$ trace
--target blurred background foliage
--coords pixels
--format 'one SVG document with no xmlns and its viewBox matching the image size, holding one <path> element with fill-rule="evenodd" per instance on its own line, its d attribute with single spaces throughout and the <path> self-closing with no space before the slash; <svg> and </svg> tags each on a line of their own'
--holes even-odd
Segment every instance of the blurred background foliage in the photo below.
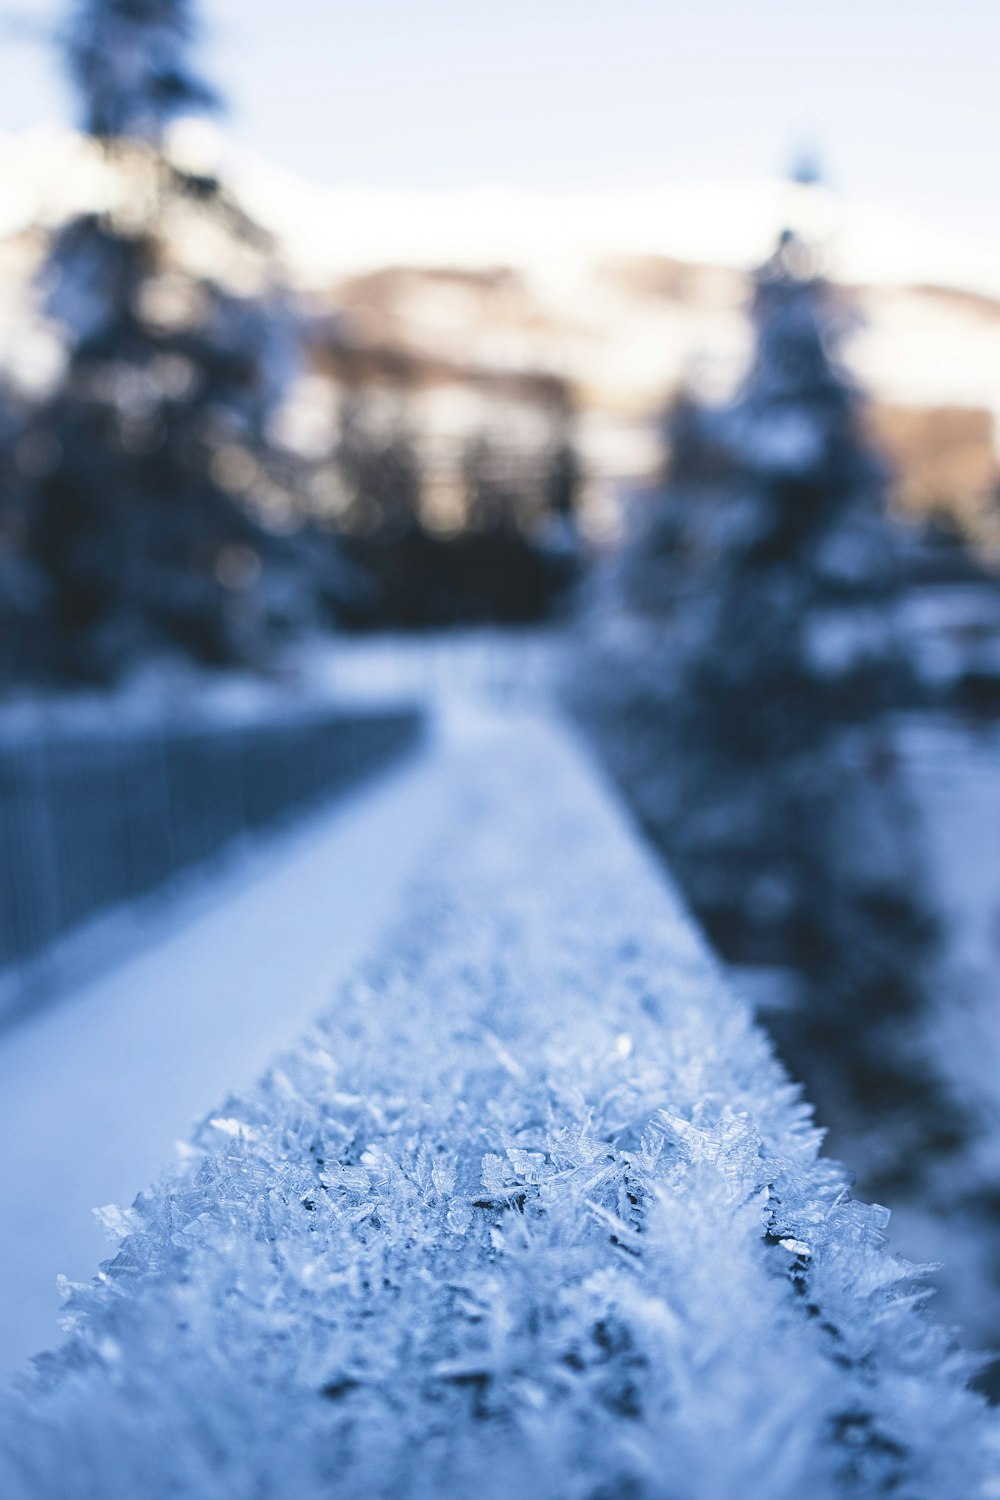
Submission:
<svg viewBox="0 0 1000 1500">
<path fill-rule="evenodd" d="M 954 918 L 976 886 L 996 912 L 997 863 L 991 834 L 980 847 L 961 831 L 957 866 L 934 861 L 944 831 L 955 858 L 955 809 L 961 802 L 995 810 L 996 776 L 987 802 L 975 764 L 987 745 L 995 756 L 1000 692 L 1000 581 L 954 522 L 916 526 L 892 511 L 890 470 L 873 442 L 869 412 L 839 353 L 853 313 L 850 300 L 824 277 L 817 248 L 789 229 L 753 281 L 753 356 L 733 399 L 708 405 L 687 394 L 671 409 L 663 484 L 635 501 L 629 538 L 586 585 L 578 641 L 584 667 L 569 677 L 569 699 L 655 847 L 663 854 L 720 956 L 755 1002 L 794 1077 L 802 1078 L 833 1143 L 859 1173 L 862 1194 L 891 1203 L 928 1257 L 959 1243 L 977 1245 L 978 1269 L 949 1279 L 947 1311 L 992 1341 L 1000 1327 L 998 1176 L 987 1112 L 969 1093 L 969 1049 L 993 1003 L 998 929 L 976 956 Z M 961 1046 L 942 1046 L 943 1015 L 960 1031 L 962 1011 L 968 1032 Z M 947 775 L 954 799 L 942 805 L 933 784 Z M 998 1391 L 995 1365 L 983 1378 L 985 1390 Z"/>
<path fill-rule="evenodd" d="M 318 315 L 293 294 L 270 235 L 252 220 L 217 176 L 184 163 L 165 144 L 174 118 L 215 107 L 214 93 L 192 69 L 192 10 L 180 0 L 95 0 L 74 7 L 58 42 L 76 93 L 94 204 L 32 232 L 35 337 L 50 366 L 38 388 L 12 374 L 4 390 L 0 650 L 6 675 L 15 679 L 110 680 L 153 654 L 178 652 L 206 665 L 266 663 L 273 646 L 295 631 L 334 626 L 435 625 L 487 620 L 532 621 L 548 613 L 575 573 L 574 516 L 579 475 L 571 443 L 572 396 L 560 380 L 486 383 L 471 431 L 441 455 L 411 417 L 413 397 L 427 373 L 397 349 L 356 345 L 334 319 Z M 506 424 L 506 404 L 524 407 L 519 429 Z"/>
</svg>

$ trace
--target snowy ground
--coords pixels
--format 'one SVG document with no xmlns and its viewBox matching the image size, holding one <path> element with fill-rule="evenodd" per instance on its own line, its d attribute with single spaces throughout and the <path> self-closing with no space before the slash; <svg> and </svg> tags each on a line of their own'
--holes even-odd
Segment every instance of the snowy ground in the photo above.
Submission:
<svg viewBox="0 0 1000 1500">
<path fill-rule="evenodd" d="M 249 672 L 206 672 L 182 662 L 158 662 L 126 679 L 115 692 L 29 693 L 0 703 L 0 738 L 9 743 L 49 731 L 106 734 L 109 715 L 126 729 L 158 723 L 165 716 L 183 715 L 187 722 L 210 724 L 258 722 L 333 707 L 410 705 L 415 702 L 448 709 L 470 702 L 535 702 L 547 695 L 560 652 L 569 648 L 573 633 L 556 627 L 499 628 L 488 626 L 439 631 L 384 633 L 347 637 L 324 634 L 299 640 L 285 651 L 269 677 Z"/>
<path fill-rule="evenodd" d="M 994 725 L 916 718 L 900 727 L 897 743 L 906 782 L 919 813 L 932 897 L 944 937 L 936 968 L 927 1046 L 939 1076 L 971 1120 L 976 1134 L 959 1159 L 949 1158 L 938 1170 L 929 1201 L 898 1205 L 898 1232 L 913 1254 L 944 1263 L 936 1280 L 941 1292 L 941 1315 L 976 1334 L 977 1342 L 995 1343 L 1000 1321 L 1000 1290 L 997 1261 L 1000 1166 L 1000 730 Z"/>
<path fill-rule="evenodd" d="M 980 1112 L 989 1115 L 993 1137 L 1000 1147 L 1000 814 L 1000 729 L 994 724 L 980 727 L 955 720 L 950 723 L 914 724 L 901 736 L 907 777 L 921 815 L 936 908 L 941 917 L 946 940 L 940 966 L 947 976 L 947 1002 L 937 1019 L 941 1063 L 957 1088 L 971 1093 Z"/>
<path fill-rule="evenodd" d="M 124 1242 L 102 1281 L 71 1296 L 72 1341 L 23 1400 L 0 1406 L 0 1490 L 6 1499 L 271 1496 L 628 1497 L 760 1500 L 899 1494 L 910 1500 L 963 1500 L 1000 1494 L 995 1426 L 961 1387 L 961 1368 L 905 1292 L 905 1271 L 884 1250 L 884 1214 L 852 1202 L 748 1013 L 722 981 L 680 904 L 563 731 L 540 715 L 514 710 L 452 717 L 424 761 L 305 841 L 281 898 L 234 893 L 231 943 L 241 982 L 210 980 L 195 1003 L 187 987 L 203 963 L 188 931 L 114 978 L 103 1002 L 49 1012 L 54 1043 L 61 1018 L 77 1028 L 53 1060 L 43 1038 L 30 1064 L 50 1071 L 31 1122 L 55 1155 L 37 1167 L 51 1196 L 63 1194 L 74 1162 L 150 1106 L 159 1130 L 90 1197 L 127 1202 L 194 1110 L 212 1109 L 185 1160 L 108 1227 Z M 142 1088 L 118 1041 L 148 989 L 163 1041 L 137 1040 L 148 1080 Z M 325 997 L 333 1001 L 317 1026 L 255 1085 L 264 1055 L 290 1042 Z M 362 853 L 390 875 L 372 915 Z M 274 907 L 302 932 L 253 932 Z M 96 1100 L 122 1094 L 115 1120 L 103 1121 Z M 329 954 L 350 938 L 350 962 Z M 212 1009 L 211 1034 L 191 1040 Z"/>
<path fill-rule="evenodd" d="M 384 637 L 301 648 L 278 683 L 220 677 L 203 684 L 152 677 L 126 685 L 110 710 L 123 724 L 144 723 L 193 700 L 206 721 L 255 719 L 312 703 L 382 706 L 425 702 L 436 725 L 415 757 L 303 825 L 235 850 L 224 869 L 186 878 L 178 890 L 105 915 L 69 937 L 39 966 L 36 1014 L 0 1033 L 0 1140 L 10 1144 L 0 1155 L 0 1288 L 0 1387 L 58 1335 L 58 1275 L 86 1280 L 106 1252 L 106 1240 L 92 1210 L 109 1202 L 129 1202 L 172 1158 L 197 1118 L 231 1089 L 247 1087 L 316 1014 L 376 937 L 448 806 L 455 759 L 477 742 L 501 703 L 537 698 L 552 672 L 552 643 L 543 635 L 499 636 L 488 631 L 419 639 Z M 72 700 L 22 702 L 0 713 L 0 731 L 7 739 L 49 726 L 106 732 L 108 700 L 82 695 Z M 0 998 L 13 980 L 0 975 Z"/>
<path fill-rule="evenodd" d="M 3 1205 L 0 1265 L 0 1381 L 57 1338 L 57 1275 L 86 1280 L 106 1251 L 106 1242 L 91 1210 L 110 1201 L 128 1202 L 175 1154 L 175 1142 L 188 1138 L 194 1120 L 231 1088 L 248 1086 L 315 1015 L 379 929 L 447 800 L 448 751 L 427 745 L 412 759 L 301 828 L 272 837 L 220 874 L 195 882 L 173 904 L 145 910 L 139 920 L 120 912 L 75 949 L 76 960 L 94 972 L 81 984 L 71 984 L 64 964 L 62 988 L 40 998 L 38 1012 L 0 1037 L 0 1201 Z"/>
</svg>

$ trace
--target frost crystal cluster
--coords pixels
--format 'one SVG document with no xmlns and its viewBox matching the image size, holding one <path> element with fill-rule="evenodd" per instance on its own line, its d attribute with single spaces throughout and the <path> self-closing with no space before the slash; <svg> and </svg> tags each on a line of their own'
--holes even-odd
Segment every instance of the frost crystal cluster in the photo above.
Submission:
<svg viewBox="0 0 1000 1500">
<path fill-rule="evenodd" d="M 884 1210 L 853 1201 L 765 1040 L 719 975 L 686 914 L 583 766 L 550 729 L 512 725 L 504 757 L 485 757 L 455 782 L 455 809 L 401 927 L 296 1052 L 282 1060 L 249 1097 L 231 1099 L 203 1124 L 183 1166 L 128 1210 L 105 1212 L 120 1247 L 96 1283 L 69 1292 L 69 1342 L 0 1413 L 0 1491 L 6 1500 L 161 1497 L 516 1497 L 520 1500 L 795 1500 L 891 1494 L 899 1500 L 966 1500 L 998 1493 L 996 1431 L 984 1406 L 964 1389 L 965 1362 L 921 1311 L 910 1268 L 886 1250 Z"/>
</svg>

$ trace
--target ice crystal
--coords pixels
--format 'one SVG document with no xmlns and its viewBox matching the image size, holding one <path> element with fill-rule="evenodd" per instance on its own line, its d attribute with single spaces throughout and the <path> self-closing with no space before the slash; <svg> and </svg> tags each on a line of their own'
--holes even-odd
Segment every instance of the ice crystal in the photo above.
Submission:
<svg viewBox="0 0 1000 1500">
<path fill-rule="evenodd" d="M 551 731 L 522 725 L 456 789 L 459 806 L 406 916 L 362 978 L 342 992 L 315 1031 L 246 1097 L 230 1099 L 198 1131 L 195 1152 L 121 1218 L 103 1217 L 126 1236 L 99 1281 L 68 1291 L 69 1342 L 0 1413 L 0 1491 L 7 1500 L 159 1497 L 517 1497 L 775 1500 L 891 1494 L 911 1500 L 966 1500 L 995 1493 L 996 1431 L 983 1405 L 965 1389 L 964 1360 L 915 1304 L 910 1269 L 886 1249 L 884 1211 L 853 1201 L 768 1045 L 718 974 L 686 915 L 586 770 Z"/>
</svg>

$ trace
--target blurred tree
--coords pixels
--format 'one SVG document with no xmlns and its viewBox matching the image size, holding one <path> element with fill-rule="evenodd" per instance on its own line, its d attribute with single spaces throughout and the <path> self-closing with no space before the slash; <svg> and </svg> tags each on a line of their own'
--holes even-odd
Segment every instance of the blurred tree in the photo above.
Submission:
<svg viewBox="0 0 1000 1500">
<path fill-rule="evenodd" d="M 578 453 L 568 434 L 562 434 L 549 453 L 544 486 L 544 506 L 547 513 L 573 525 L 576 521 L 583 477 Z"/>
<path fill-rule="evenodd" d="M 483 533 L 516 532 L 519 524 L 519 512 L 526 498 L 515 473 L 516 457 L 482 432 L 472 437 L 465 446 L 462 462 L 462 475 L 465 495 L 464 504 L 466 526 L 471 530 Z"/>
<path fill-rule="evenodd" d="M 815 252 L 787 230 L 773 255 L 755 276 L 751 316 L 755 338 L 752 364 L 741 397 L 730 414 L 728 442 L 733 462 L 747 478 L 759 481 L 761 534 L 756 543 L 763 553 L 788 554 L 829 523 L 839 524 L 846 503 L 863 487 L 869 495 L 882 477 L 858 425 L 859 396 L 836 355 L 848 321 L 830 286 L 817 272 Z"/>
<path fill-rule="evenodd" d="M 82 129 L 91 136 L 111 143 L 141 139 L 156 147 L 162 144 L 164 129 L 174 119 L 215 106 L 218 97 L 194 73 L 189 60 L 195 29 L 190 0 L 75 0 L 63 38 L 67 70 L 79 97 Z"/>
<path fill-rule="evenodd" d="M 292 506 L 288 460 L 274 450 L 269 425 L 296 368 L 296 334 L 277 285 L 268 239 L 240 211 L 213 176 L 180 166 L 165 149 L 165 128 L 180 115 L 209 107 L 214 98 L 188 66 L 194 21 L 184 0 L 80 0 L 62 36 L 67 69 L 78 90 L 82 121 L 105 158 L 109 206 L 73 218 L 54 232 L 42 277 L 45 312 L 65 337 L 66 369 L 51 397 L 32 414 L 27 436 L 51 457 L 31 478 L 29 550 L 51 585 L 51 665 L 61 674 L 109 677 L 139 655 L 168 646 L 210 663 L 250 657 L 261 649 L 268 611 L 261 570 L 284 546 L 262 519 Z M 211 277 L 201 271 L 207 245 L 216 269 Z"/>
<path fill-rule="evenodd" d="M 50 616 L 52 601 L 49 581 L 28 554 L 27 539 L 31 480 L 48 469 L 54 459 L 51 445 L 31 434 L 24 400 L 5 384 L 0 384 L 0 682 L 12 682 L 39 674 L 46 666 L 45 620 Z"/>
<path fill-rule="evenodd" d="M 922 1004 L 920 958 L 928 956 L 931 932 L 912 815 L 893 763 L 889 714 L 912 700 L 912 682 L 894 611 L 898 549 L 886 512 L 883 475 L 864 438 L 859 397 L 837 359 L 846 316 L 808 246 L 786 233 L 752 284 L 753 356 L 742 389 L 725 408 L 703 408 L 688 397 L 676 414 L 669 478 L 607 581 L 591 620 L 592 649 L 576 699 L 654 841 L 663 850 L 720 952 L 729 962 L 794 975 L 803 1002 L 773 1020 L 796 1072 L 809 1072 L 812 1095 L 835 1116 L 846 1098 L 872 1123 L 888 1097 L 898 1106 L 898 1139 L 883 1152 L 887 1171 L 901 1171 L 911 1144 L 909 1106 L 932 1088 L 933 1064 L 910 1055 L 906 1033 Z M 953 1115 L 940 1100 L 936 1123 L 927 1115 L 917 1124 L 925 1147 L 954 1128 Z"/>
<path fill-rule="evenodd" d="M 522 624 L 546 617 L 575 575 L 579 558 L 562 537 L 549 536 L 545 526 L 557 516 L 556 504 L 569 505 L 575 481 L 566 455 L 533 454 L 503 447 L 482 432 L 473 436 L 462 450 L 458 476 L 462 492 L 460 513 L 445 530 L 428 523 L 423 504 L 425 480 L 417 439 L 400 412 L 380 419 L 375 401 L 356 391 L 343 403 L 336 459 L 345 502 L 340 516 L 347 555 L 371 579 L 372 587 L 346 615 L 358 627 L 389 624 L 416 627 L 497 621 Z"/>
<path fill-rule="evenodd" d="M 377 422 L 372 401 L 356 390 L 349 393 L 342 404 L 336 459 L 346 499 L 339 520 L 350 532 L 378 537 L 381 544 L 391 544 L 422 529 L 421 511 L 423 480 L 417 443 L 404 411 L 396 410 L 388 422 Z"/>
</svg>

